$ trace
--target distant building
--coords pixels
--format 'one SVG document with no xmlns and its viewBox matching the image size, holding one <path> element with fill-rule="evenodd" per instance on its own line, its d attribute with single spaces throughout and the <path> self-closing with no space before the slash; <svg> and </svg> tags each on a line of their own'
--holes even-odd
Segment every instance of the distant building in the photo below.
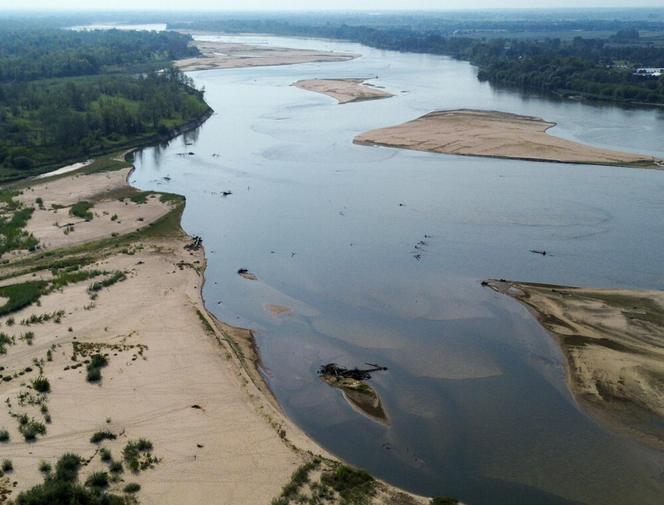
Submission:
<svg viewBox="0 0 664 505">
<path fill-rule="evenodd" d="M 654 77 L 661 77 L 664 73 L 664 68 L 637 68 L 633 75 L 639 76 Z"/>
</svg>

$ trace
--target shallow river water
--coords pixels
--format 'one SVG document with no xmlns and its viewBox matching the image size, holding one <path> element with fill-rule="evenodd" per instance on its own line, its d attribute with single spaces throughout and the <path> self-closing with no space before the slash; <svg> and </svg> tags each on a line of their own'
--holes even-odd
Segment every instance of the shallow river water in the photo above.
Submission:
<svg viewBox="0 0 664 505">
<path fill-rule="evenodd" d="M 480 286 L 481 279 L 498 278 L 598 287 L 664 288 L 664 172 L 610 167 L 580 166 L 462 157 L 352 145 L 353 136 L 369 129 L 396 124 L 437 109 L 480 108 L 538 116 L 560 124 L 550 133 L 596 145 L 664 156 L 664 113 L 652 110 L 632 110 L 526 96 L 478 82 L 473 66 L 444 57 L 381 51 L 350 43 L 254 36 L 224 39 L 284 46 L 357 52 L 364 56 L 348 62 L 198 72 L 191 74 L 216 112 L 202 127 L 169 143 L 138 152 L 132 183 L 140 188 L 176 192 L 188 197 L 182 224 L 188 233 L 203 236 L 208 260 L 204 296 L 211 311 L 223 321 L 255 329 L 268 382 L 288 415 L 326 449 L 379 477 L 422 495 L 451 495 L 473 504 L 657 504 L 664 495 L 664 455 L 607 431 L 578 409 L 566 386 L 562 356 L 555 343 L 520 304 Z M 390 368 L 370 381 L 382 398 L 391 422 L 386 427 L 359 414 L 315 375 L 320 364 L 331 361 L 350 366 L 375 361 Z M 298 79 L 318 77 L 369 77 L 395 95 L 391 99 L 339 105 L 333 99 L 290 86 Z M 243 266 L 257 275 L 258 281 L 246 280 L 235 273 Z M 273 315 L 270 304 L 291 308 L 292 314 Z M 544 257 L 528 252 L 540 248 L 550 252 Z"/>
</svg>

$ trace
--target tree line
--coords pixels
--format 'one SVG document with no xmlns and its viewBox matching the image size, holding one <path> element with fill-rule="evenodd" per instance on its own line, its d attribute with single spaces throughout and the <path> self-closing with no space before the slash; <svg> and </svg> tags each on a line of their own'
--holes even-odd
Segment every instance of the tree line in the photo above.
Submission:
<svg viewBox="0 0 664 505">
<path fill-rule="evenodd" d="M 191 29 L 223 30 L 229 32 L 260 32 L 280 35 L 331 38 L 357 42 L 380 49 L 446 55 L 469 61 L 479 66 L 479 78 L 497 85 L 508 85 L 562 95 L 576 95 L 613 101 L 664 104 L 664 77 L 636 76 L 633 71 L 639 67 L 664 67 L 664 46 L 639 39 L 636 22 L 632 21 L 629 28 L 619 29 L 614 37 L 589 39 L 577 37 L 572 40 L 562 40 L 555 38 L 497 38 L 485 39 L 450 35 L 442 30 L 425 30 L 409 27 L 382 27 L 324 23 L 296 24 L 282 18 L 265 18 L 261 19 L 243 18 L 244 19 L 198 20 L 168 25 L 175 27 L 186 26 Z"/>
<path fill-rule="evenodd" d="M 67 160 L 87 157 L 131 145 L 153 137 L 166 136 L 176 127 L 201 117 L 209 111 L 202 92 L 195 89 L 192 80 L 169 65 L 172 59 L 197 54 L 197 50 L 189 45 L 190 37 L 175 33 L 102 31 L 84 32 L 31 27 L 16 33 L 9 30 L 3 32 L 0 24 L 0 88 L 0 180 L 6 180 L 36 173 L 51 165 Z M 156 65 L 161 70 L 151 70 Z"/>
</svg>

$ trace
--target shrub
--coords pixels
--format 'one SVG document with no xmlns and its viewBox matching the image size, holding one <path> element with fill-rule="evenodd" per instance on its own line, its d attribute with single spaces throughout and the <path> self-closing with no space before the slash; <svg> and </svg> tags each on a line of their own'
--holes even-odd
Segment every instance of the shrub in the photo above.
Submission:
<svg viewBox="0 0 664 505">
<path fill-rule="evenodd" d="M 2 429 L 1 431 L 0 429 L 0 442 L 7 442 L 10 440 L 10 436 L 8 431 L 6 429 Z"/>
<path fill-rule="evenodd" d="M 6 473 L 13 471 L 13 465 L 11 461 L 12 460 L 6 459 L 4 460 L 3 461 L 1 467 L 2 471 Z"/>
<path fill-rule="evenodd" d="M 124 469 L 122 464 L 121 462 L 113 461 L 109 466 L 109 471 L 114 474 L 116 474 L 123 473 Z"/>
<path fill-rule="evenodd" d="M 108 462 L 112 460 L 112 456 L 110 450 L 106 448 L 102 448 L 100 451 L 100 457 L 101 461 L 106 462 Z"/>
<path fill-rule="evenodd" d="M 71 206 L 70 211 L 69 210 L 70 215 L 89 221 L 93 219 L 93 213 L 88 209 L 92 208 L 92 204 L 87 201 L 80 201 Z"/>
<path fill-rule="evenodd" d="M 97 382 L 101 380 L 101 370 L 98 368 L 88 368 L 87 372 L 86 379 L 89 382 Z"/>
<path fill-rule="evenodd" d="M 37 392 L 44 393 L 50 393 L 50 383 L 47 378 L 43 376 L 39 376 L 32 381 L 32 386 Z"/>
<path fill-rule="evenodd" d="M 114 440 L 118 437 L 116 435 L 109 431 L 98 431 L 91 436 L 90 441 L 91 443 L 95 443 L 95 444 L 103 441 L 104 440 Z"/>
<path fill-rule="evenodd" d="M 56 465 L 55 479 L 61 481 L 68 482 L 72 482 L 76 481 L 81 464 L 81 460 L 78 455 L 71 453 L 67 453 L 59 459 Z"/>
<path fill-rule="evenodd" d="M 366 503 L 366 497 L 373 495 L 375 484 L 374 478 L 364 470 L 352 468 L 345 465 L 339 465 L 334 472 L 328 472 L 323 474 L 321 478 L 321 482 L 329 486 L 339 493 L 343 500 L 353 503 Z"/>
<path fill-rule="evenodd" d="M 137 472 L 142 469 L 144 469 L 151 464 L 152 459 L 147 457 L 145 462 L 141 462 L 140 458 L 141 454 L 145 454 L 151 452 L 153 448 L 153 444 L 149 440 L 142 438 L 137 441 L 132 441 L 128 442 L 123 450 L 123 456 L 127 464 L 132 471 Z"/>
<path fill-rule="evenodd" d="M 48 462 L 44 461 L 42 461 L 39 466 L 39 471 L 43 473 L 48 474 L 52 471 L 52 467 L 51 466 Z"/>
<path fill-rule="evenodd" d="M 94 488 L 101 489 L 108 487 L 109 481 L 107 472 L 94 472 L 86 479 L 85 484 L 86 486 Z"/>
<path fill-rule="evenodd" d="M 130 483 L 125 486 L 123 490 L 125 493 L 132 494 L 136 493 L 141 490 L 141 486 L 137 483 Z"/>
<path fill-rule="evenodd" d="M 19 431 L 24 437 L 25 441 L 34 441 L 38 435 L 44 435 L 46 432 L 46 427 L 44 424 L 33 419 L 29 419 L 24 414 L 19 420 Z"/>
</svg>

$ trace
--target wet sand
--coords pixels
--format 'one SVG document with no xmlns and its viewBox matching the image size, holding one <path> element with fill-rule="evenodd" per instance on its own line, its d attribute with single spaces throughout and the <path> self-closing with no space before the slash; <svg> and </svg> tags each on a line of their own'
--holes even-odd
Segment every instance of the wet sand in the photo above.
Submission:
<svg viewBox="0 0 664 505">
<path fill-rule="evenodd" d="M 378 88 L 365 83 L 366 79 L 349 79 L 314 79 L 297 81 L 293 85 L 299 88 L 327 95 L 335 99 L 341 104 L 387 98 L 392 97 L 393 95 Z"/>
<path fill-rule="evenodd" d="M 601 149 L 556 137 L 546 132 L 556 124 L 538 118 L 501 112 L 460 109 L 460 110 L 432 112 L 412 121 L 400 125 L 372 130 L 355 137 L 354 143 L 362 145 L 373 145 L 459 155 L 566 163 L 629 166 L 645 168 L 663 168 L 663 162 L 650 156 Z"/>
<path fill-rule="evenodd" d="M 174 63 L 181 71 L 193 71 L 215 69 L 286 65 L 316 62 L 326 62 L 347 61 L 359 57 L 357 54 L 301 49 L 284 48 L 267 46 L 258 46 L 246 44 L 209 41 L 194 41 L 194 45 L 200 50 L 201 56 L 179 60 Z"/>
<path fill-rule="evenodd" d="M 569 384 L 573 393 L 581 405 L 611 428 L 629 433 L 647 444 L 660 448 L 664 448 L 664 389 L 662 385 L 664 378 L 664 292 L 615 289 L 594 289 L 491 280 L 487 285 L 498 292 L 511 296 L 528 307 L 547 330 L 555 336 L 566 358 Z"/>
<path fill-rule="evenodd" d="M 3 457 L 13 461 L 12 483 L 0 481 L 0 495 L 13 499 L 22 491 L 42 481 L 39 466 L 43 460 L 53 465 L 62 454 L 72 451 L 89 461 L 82 470 L 82 481 L 93 472 L 109 470 L 99 457 L 99 445 L 109 449 L 119 462 L 126 442 L 143 437 L 152 441 L 157 462 L 136 474 L 126 469 L 118 481 L 110 483 L 110 491 L 120 493 L 126 482 L 140 483 L 139 503 L 164 505 L 212 503 L 223 497 L 226 504 L 268 504 L 290 480 L 292 473 L 317 455 L 330 472 L 340 464 L 285 418 L 258 371 L 260 364 L 251 332 L 216 321 L 206 310 L 201 295 L 205 266 L 204 249 L 191 247 L 192 239 L 179 228 L 184 199 L 175 195 L 143 194 L 125 182 L 131 167 L 122 162 L 116 169 L 94 173 L 95 164 L 72 174 L 27 183 L 20 198 L 27 206 L 42 198 L 45 209 L 37 209 L 27 227 L 44 246 L 42 250 L 12 257 L 0 270 L 3 286 L 38 280 L 49 283 L 67 278 L 68 282 L 48 290 L 36 302 L 0 317 L 3 332 L 15 339 L 0 356 L 0 429 L 7 429 L 11 440 L 1 445 Z M 69 216 L 68 207 L 81 198 L 94 202 L 92 220 L 78 223 L 67 233 L 55 222 Z M 25 414 L 45 424 L 47 433 L 28 443 L 20 433 L 16 415 Z M 427 503 L 424 499 L 405 494 L 379 481 L 372 503 L 385 503 L 397 496 L 405 504 Z M 95 352 L 108 357 L 100 381 L 86 381 L 86 365 Z M 29 383 L 41 374 L 49 379 L 51 391 L 37 398 Z M 89 439 L 96 431 L 110 431 L 118 438 L 93 445 Z M 102 283 L 122 273 L 118 282 Z M 301 491 L 320 479 L 319 473 Z"/>
</svg>

